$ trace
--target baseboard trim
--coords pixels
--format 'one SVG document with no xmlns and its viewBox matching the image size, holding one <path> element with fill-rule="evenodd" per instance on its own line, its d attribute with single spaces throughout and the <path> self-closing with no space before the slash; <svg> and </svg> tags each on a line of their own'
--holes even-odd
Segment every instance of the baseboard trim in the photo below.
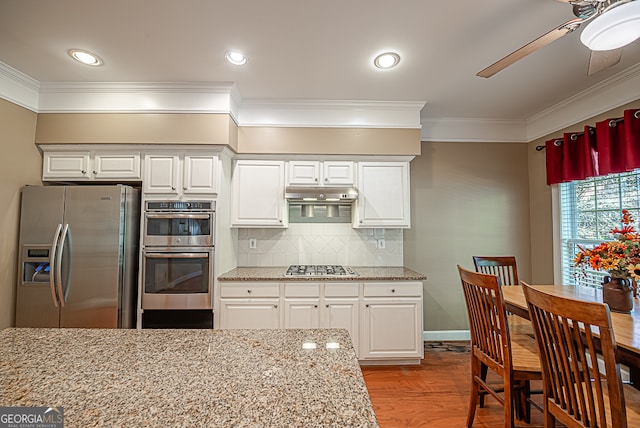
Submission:
<svg viewBox="0 0 640 428">
<path fill-rule="evenodd" d="M 470 340 L 470 330 L 448 330 L 446 331 L 423 331 L 423 341 L 466 341 Z"/>
</svg>

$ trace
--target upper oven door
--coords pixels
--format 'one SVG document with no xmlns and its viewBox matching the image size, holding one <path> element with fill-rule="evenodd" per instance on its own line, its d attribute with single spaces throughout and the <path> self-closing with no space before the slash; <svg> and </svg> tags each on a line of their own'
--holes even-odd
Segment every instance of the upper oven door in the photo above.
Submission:
<svg viewBox="0 0 640 428">
<path fill-rule="evenodd" d="M 190 213 L 166 212 L 146 212 L 144 218 L 144 227 L 143 246 L 182 246 L 186 247 L 201 246 L 213 247 L 214 241 L 214 212 Z"/>
</svg>

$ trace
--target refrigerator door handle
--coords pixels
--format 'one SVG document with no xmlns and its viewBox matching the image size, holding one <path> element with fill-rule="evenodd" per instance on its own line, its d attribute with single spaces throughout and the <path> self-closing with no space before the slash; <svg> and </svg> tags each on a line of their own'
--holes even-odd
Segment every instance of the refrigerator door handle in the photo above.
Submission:
<svg viewBox="0 0 640 428">
<path fill-rule="evenodd" d="M 58 256 L 56 262 L 56 280 L 59 299 L 61 306 L 65 308 L 65 303 L 66 299 L 62 289 L 62 257 L 65 243 L 69 228 L 69 223 L 65 224 L 65 225 L 61 235 L 60 244 L 58 251 Z"/>
<path fill-rule="evenodd" d="M 58 307 L 58 298 L 56 292 L 55 281 L 56 277 L 55 273 L 56 271 L 55 267 L 56 261 L 57 248 L 62 227 L 62 224 L 58 224 L 57 228 L 54 235 L 51 248 L 50 269 L 50 288 L 53 302 L 56 308 Z"/>
</svg>

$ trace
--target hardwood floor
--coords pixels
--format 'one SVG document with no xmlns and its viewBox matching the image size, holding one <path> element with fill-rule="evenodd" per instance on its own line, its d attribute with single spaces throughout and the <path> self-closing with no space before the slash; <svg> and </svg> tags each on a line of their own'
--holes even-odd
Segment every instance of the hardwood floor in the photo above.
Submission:
<svg viewBox="0 0 640 428">
<path fill-rule="evenodd" d="M 452 343 L 441 346 L 425 347 L 425 357 L 421 365 L 411 366 L 391 366 L 361 367 L 379 424 L 383 428 L 410 427 L 465 427 L 469 402 L 470 374 L 470 357 L 467 347 L 460 344 Z M 484 408 L 477 409 L 473 426 L 479 428 L 500 427 L 504 425 L 502 406 L 491 397 L 487 397 Z M 532 419 L 530 425 L 516 420 L 516 427 L 543 427 L 542 412 L 532 407 Z M 539 402 L 540 395 L 533 399 Z M 489 380 L 500 379 L 489 376 Z M 535 389 L 541 385 L 534 385 Z"/>
</svg>

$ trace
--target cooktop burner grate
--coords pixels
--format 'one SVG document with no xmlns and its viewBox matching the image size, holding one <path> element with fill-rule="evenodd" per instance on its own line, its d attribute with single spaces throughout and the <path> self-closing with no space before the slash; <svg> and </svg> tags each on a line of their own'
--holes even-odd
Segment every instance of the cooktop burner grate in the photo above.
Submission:
<svg viewBox="0 0 640 428">
<path fill-rule="evenodd" d="M 285 275 L 290 276 L 350 276 L 358 275 L 352 268 L 339 265 L 290 265 L 285 274 Z"/>
</svg>

